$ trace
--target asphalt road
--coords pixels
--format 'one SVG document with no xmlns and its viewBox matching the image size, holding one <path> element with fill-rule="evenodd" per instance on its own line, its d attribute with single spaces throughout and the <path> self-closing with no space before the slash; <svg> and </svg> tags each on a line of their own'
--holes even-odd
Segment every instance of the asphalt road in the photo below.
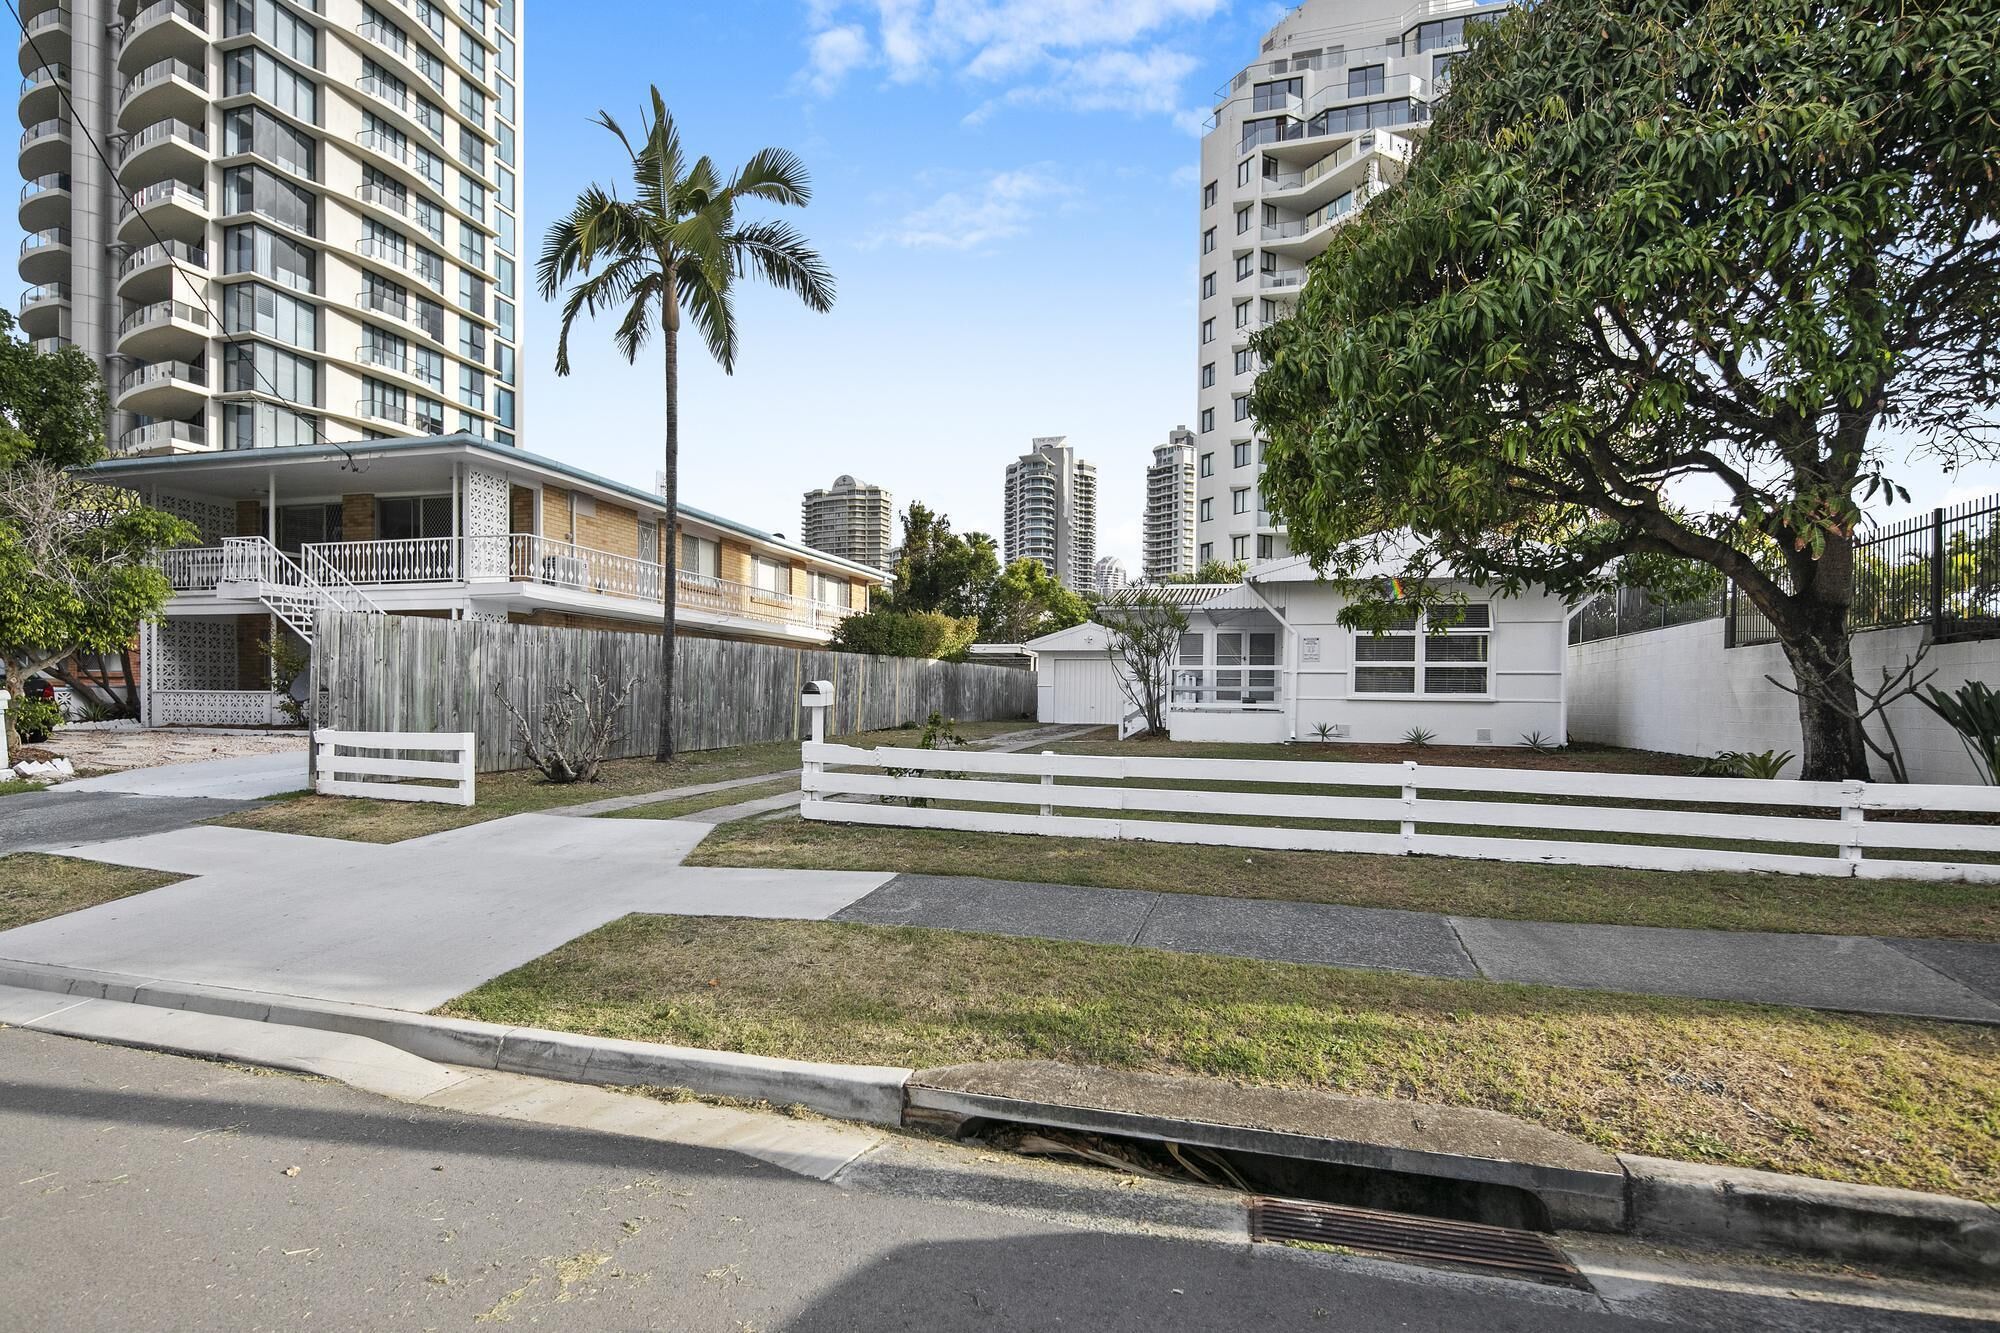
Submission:
<svg viewBox="0 0 2000 1333">
<path fill-rule="evenodd" d="M 110 839 L 168 832 L 262 803 L 255 801 L 188 797 L 144 796 L 113 793 L 45 790 L 7 796 L 0 808 L 0 855 L 26 851 L 56 851 Z"/>
<path fill-rule="evenodd" d="M 1667 1285 L 1665 1295 L 1615 1301 L 1281 1249 L 1068 1226 L 1043 1214 L 937 1201 L 934 1173 L 879 1168 L 844 1186 L 815 1183 L 733 1155 L 408 1107 L 330 1084 L 4 1029 L 0 1037 L 0 1329 L 12 1330 L 545 1328 L 716 1330 L 1107 1330 L 1338 1329 L 1562 1333 L 1652 1327 L 1646 1315 L 1704 1327 L 1966 1329 L 1968 1322 L 1817 1307 Z"/>
</svg>

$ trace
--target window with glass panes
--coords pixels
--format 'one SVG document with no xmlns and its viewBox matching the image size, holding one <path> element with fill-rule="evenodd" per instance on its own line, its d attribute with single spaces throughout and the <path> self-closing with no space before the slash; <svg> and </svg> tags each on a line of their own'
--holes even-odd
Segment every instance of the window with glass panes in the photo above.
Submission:
<svg viewBox="0 0 2000 1333">
<path fill-rule="evenodd" d="M 1434 616 L 1412 610 L 1401 613 L 1381 634 L 1356 630 L 1353 640 L 1353 690 L 1354 694 L 1453 697 L 1482 696 L 1490 693 L 1491 605 L 1473 602 L 1459 609 L 1438 611 Z"/>
</svg>

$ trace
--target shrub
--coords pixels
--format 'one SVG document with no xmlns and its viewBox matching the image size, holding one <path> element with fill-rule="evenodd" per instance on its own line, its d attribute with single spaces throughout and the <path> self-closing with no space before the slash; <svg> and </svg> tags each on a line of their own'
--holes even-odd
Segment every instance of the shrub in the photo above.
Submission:
<svg viewBox="0 0 2000 1333">
<path fill-rule="evenodd" d="M 837 627 L 832 646 L 841 651 L 887 656 L 958 660 L 978 637 L 978 617 L 952 617 L 940 613 L 876 610 L 846 617 Z"/>
<path fill-rule="evenodd" d="M 1403 742 L 1413 747 L 1421 748 L 1429 746 L 1436 738 L 1436 733 L 1420 726 L 1414 726 L 1403 737 Z"/>
<path fill-rule="evenodd" d="M 7 707 L 7 717 L 12 723 L 24 744 L 37 744 L 47 741 L 51 735 L 65 720 L 58 704 L 51 700 L 22 698 L 12 701 Z"/>
</svg>

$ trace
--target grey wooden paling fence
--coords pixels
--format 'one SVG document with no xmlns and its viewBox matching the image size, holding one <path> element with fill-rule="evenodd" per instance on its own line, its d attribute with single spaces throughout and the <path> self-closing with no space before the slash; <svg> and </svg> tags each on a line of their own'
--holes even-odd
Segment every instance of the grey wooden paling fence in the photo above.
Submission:
<svg viewBox="0 0 2000 1333">
<path fill-rule="evenodd" d="M 500 682 L 523 715 L 538 720 L 545 701 L 567 681 L 587 692 L 597 676 L 619 685 L 637 677 L 638 684 L 621 711 L 614 757 L 651 756 L 659 717 L 659 637 L 647 634 L 335 612 L 321 614 L 317 626 L 311 687 L 316 726 L 355 731 L 470 732 L 477 736 L 479 771 L 500 771 L 525 766 L 513 723 L 494 691 Z M 829 734 L 847 734 L 923 722 L 933 710 L 960 721 L 1031 718 L 1035 711 L 1035 675 L 1015 668 L 864 655 L 685 636 L 677 641 L 675 719 L 677 747 L 698 750 L 805 737 L 798 696 L 808 680 L 832 680 L 836 690 Z"/>
</svg>

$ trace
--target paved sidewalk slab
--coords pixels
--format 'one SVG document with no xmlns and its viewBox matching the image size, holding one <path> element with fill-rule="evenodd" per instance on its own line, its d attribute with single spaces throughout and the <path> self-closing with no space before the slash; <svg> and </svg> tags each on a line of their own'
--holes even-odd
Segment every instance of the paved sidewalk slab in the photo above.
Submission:
<svg viewBox="0 0 2000 1333">
<path fill-rule="evenodd" d="M 5 819 L 0 821 L 0 855 L 30 851 L 60 853 L 76 847 L 103 842 L 109 836 L 139 836 L 184 828 L 256 806 L 259 802 L 198 797 L 141 796 L 110 792 L 72 790 L 67 788 L 17 794 L 6 798 Z"/>
<path fill-rule="evenodd" d="M 1277 961 L 1396 970 L 1446 977 L 1476 978 L 1479 974 L 1447 921 L 1433 914 L 1306 903 L 1163 894 L 1134 943 L 1149 947 Z"/>
<path fill-rule="evenodd" d="M 222 874 L 275 874 L 282 868 L 311 866 L 321 869 L 376 863 L 388 852 L 384 845 L 258 830 L 204 825 L 74 847 L 71 854 L 89 860 L 183 875 Z"/>
<path fill-rule="evenodd" d="M 1136 940 L 1148 914 L 1163 895 L 1123 890 L 1014 882 L 968 877 L 898 875 L 883 887 L 835 915 L 834 920 L 885 925 L 904 925 L 1095 943 L 1130 944 Z"/>
<path fill-rule="evenodd" d="M 561 862 L 578 882 L 587 882 L 593 867 L 602 865 L 639 866 L 664 870 L 678 865 L 708 831 L 672 821 L 578 819 L 550 813 L 530 813 L 461 827 L 396 844 L 408 857 L 426 862 L 469 855 L 486 860 L 521 858 Z"/>
<path fill-rule="evenodd" d="M 153 796 L 198 797 L 229 799 L 259 799 L 309 788 L 307 750 L 297 750 L 134 769 L 62 784 L 52 789 L 59 792 L 112 792 Z"/>
<path fill-rule="evenodd" d="M 1559 986 L 2000 1023 L 2000 1006 L 1908 955 L 1873 939 L 1837 936 L 1521 922 L 1470 918 L 1451 918 L 1480 971 L 1492 979 Z"/>
<path fill-rule="evenodd" d="M 1935 940 L 1881 939 L 1884 945 L 1915 958 L 1940 971 L 1988 999 L 2000 1004 L 2000 944 L 1952 940 Z"/>
</svg>

